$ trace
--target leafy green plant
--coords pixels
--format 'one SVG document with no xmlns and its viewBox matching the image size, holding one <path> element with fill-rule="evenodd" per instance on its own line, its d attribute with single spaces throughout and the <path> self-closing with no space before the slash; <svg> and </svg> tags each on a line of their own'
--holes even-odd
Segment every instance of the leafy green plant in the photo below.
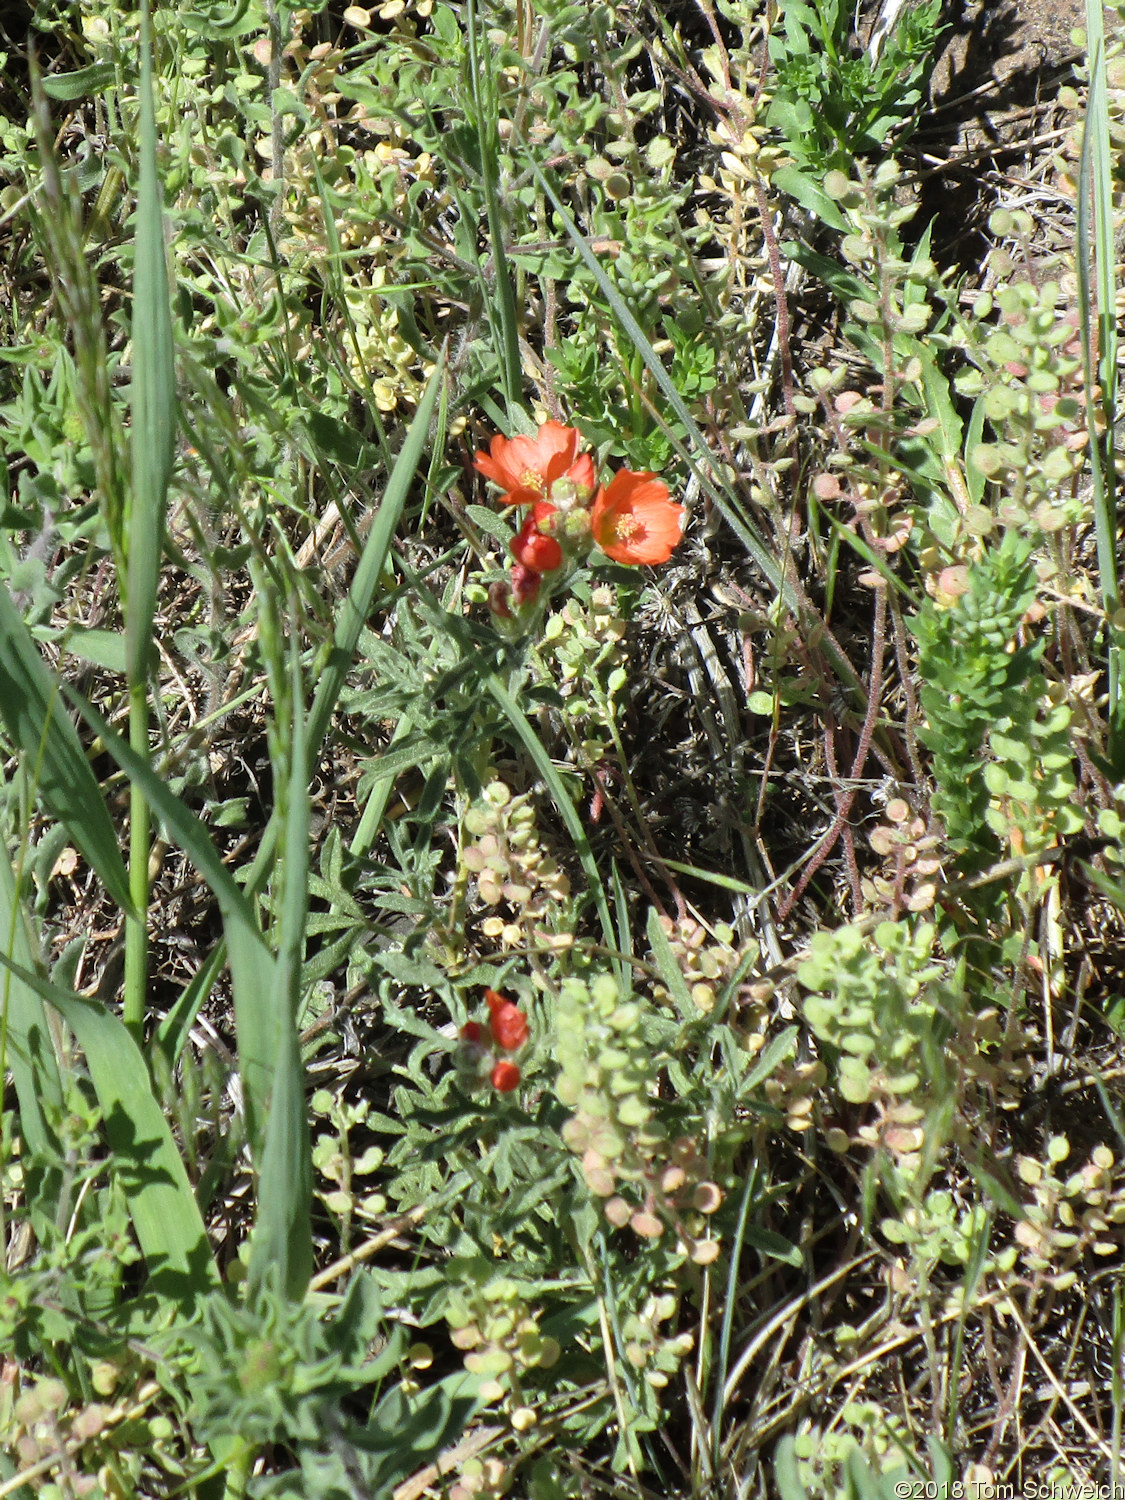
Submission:
<svg viewBox="0 0 1125 1500">
<path fill-rule="evenodd" d="M 764 120 L 781 133 L 797 170 L 774 180 L 787 191 L 792 191 L 796 174 L 817 182 L 829 168 L 848 170 L 854 161 L 885 146 L 893 132 L 900 141 L 917 119 L 940 30 L 941 6 L 931 0 L 905 7 L 880 45 L 861 49 L 853 33 L 853 11 L 840 0 L 783 0 L 768 41 L 774 81 L 774 93 Z"/>
<path fill-rule="evenodd" d="M 719 1246 L 706 1230 L 706 1219 L 722 1205 L 722 1191 L 707 1175 L 705 1143 L 685 1133 L 672 1140 L 653 1102 L 661 1055 L 652 1051 L 652 1038 L 646 1038 L 641 1007 L 620 996 L 613 978 L 601 976 L 591 982 L 567 979 L 557 1000 L 559 1079 L 555 1086 L 560 1101 L 573 1112 L 561 1131 L 570 1150 L 580 1157 L 585 1185 L 602 1204 L 606 1219 L 617 1228 L 627 1225 L 641 1238 L 659 1238 L 666 1226 L 674 1228 L 678 1241 L 697 1264 L 709 1264 L 718 1254 Z"/>
<path fill-rule="evenodd" d="M 920 736 L 932 750 L 938 788 L 933 805 L 944 821 L 950 846 L 967 874 L 980 871 L 1007 849 L 1019 856 L 1034 856 L 1084 823 L 1073 803 L 1074 781 L 1069 736 L 1070 713 L 1065 702 L 1052 701 L 1045 678 L 1035 670 L 1042 643 L 1017 644 L 1016 632 L 1036 593 L 1030 544 L 1010 531 L 999 547 L 990 549 L 964 573 L 964 591 L 948 609 L 927 600 L 914 623 L 924 680 L 920 701 L 930 723 Z M 994 901 L 998 891 L 985 889 L 979 901 Z M 986 745 L 996 758 L 989 764 L 981 759 Z"/>
</svg>

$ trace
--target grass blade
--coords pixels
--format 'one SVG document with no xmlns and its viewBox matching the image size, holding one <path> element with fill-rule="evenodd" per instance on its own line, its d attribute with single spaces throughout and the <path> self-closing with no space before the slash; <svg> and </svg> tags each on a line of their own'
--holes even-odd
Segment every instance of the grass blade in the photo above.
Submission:
<svg viewBox="0 0 1125 1500">
<path fill-rule="evenodd" d="M 141 1051 L 122 1021 L 100 1004 L 63 989 L 0 953 L 0 964 L 61 1014 L 82 1048 L 103 1113 L 107 1137 L 116 1169 L 126 1188 L 130 1212 L 150 1274 L 150 1291 L 188 1309 L 196 1296 L 219 1283 L 197 1202 L 164 1114 L 152 1094 L 147 1066 Z"/>
<path fill-rule="evenodd" d="M 1117 502 L 1115 447 L 1117 412 L 1116 254 L 1103 7 L 1099 0 L 1087 0 L 1087 42 L 1089 62 L 1089 86 L 1082 146 L 1078 198 L 1078 283 L 1090 441 L 1089 448 L 1099 581 L 1107 621 L 1109 759 L 1116 775 L 1125 763 L 1125 719 L 1121 697 L 1122 634 L 1115 619 L 1121 605 L 1116 560 Z M 1100 389 L 1101 434 L 1097 431 L 1094 389 Z M 1096 285 L 1096 319 L 1091 294 L 1091 267 Z"/>
<path fill-rule="evenodd" d="M 283 885 L 277 948 L 275 1004 L 279 1014 L 278 1048 L 259 1174 L 258 1214 L 252 1244 L 250 1275 L 252 1283 L 261 1285 L 267 1267 L 276 1267 L 280 1288 L 296 1302 L 305 1295 L 314 1265 L 311 1229 L 312 1189 L 311 1146 L 297 1020 L 308 902 L 309 816 L 307 749 L 297 632 L 290 634 L 290 665 L 293 718 L 284 813 Z"/>
<path fill-rule="evenodd" d="M 231 972 L 238 1047 L 248 1134 L 255 1156 L 261 1145 L 280 1031 L 272 958 L 262 935 L 251 902 L 231 876 L 216 851 L 205 826 L 166 785 L 147 762 L 108 726 L 96 710 L 73 690 L 69 695 L 87 722 L 97 731 L 106 749 L 131 780 L 136 781 L 173 841 L 184 851 L 216 897 L 222 917 Z"/>
<path fill-rule="evenodd" d="M 338 614 L 332 651 L 321 674 L 309 716 L 307 741 L 310 763 L 317 755 L 348 672 L 352 666 L 360 633 L 369 616 L 390 546 L 425 446 L 445 364 L 444 350 L 429 380 L 392 471 L 356 571 L 355 578 Z"/>
<path fill-rule="evenodd" d="M 161 1022 L 155 1039 L 171 1067 L 176 1062 L 198 1013 L 213 988 L 224 965 L 226 956 L 225 944 L 221 939 L 213 948 Z"/>
<path fill-rule="evenodd" d="M 60 1157 L 62 1152 L 47 1122 L 47 1108 L 61 1113 L 63 1091 L 54 1044 L 48 1028 L 42 1000 L 37 992 L 8 969 L 0 986 L 0 1077 L 11 1071 L 19 1107 L 19 1126 L 25 1145 L 33 1155 Z M 28 971 L 35 965 L 32 942 L 17 895 L 16 881 L 6 852 L 0 850 L 0 952 Z M 51 1193 L 51 1173 L 28 1185 L 29 1198 L 34 1208 Z"/>
<path fill-rule="evenodd" d="M 6 587 L 0 585 L 0 714 L 12 744 L 28 764 L 29 778 L 47 812 L 66 829 L 68 837 L 101 880 L 111 898 L 128 914 L 135 914 L 127 874 L 117 840 L 116 831 L 77 734 L 59 699 L 59 690 Z"/>
<path fill-rule="evenodd" d="M 162 196 L 156 161 L 151 25 L 148 0 L 141 2 L 140 175 L 135 216 L 131 449 L 132 483 L 126 534 L 125 644 L 130 703 L 130 741 L 138 756 L 149 758 L 149 711 L 147 687 L 164 532 L 168 486 L 172 467 L 175 408 L 174 352 L 164 240 Z M 138 1038 L 142 1036 L 147 980 L 147 914 L 150 831 L 148 807 L 138 782 L 130 785 L 130 890 L 139 917 L 127 921 L 123 1018 Z"/>
<path fill-rule="evenodd" d="M 492 251 L 493 274 L 490 286 L 485 286 L 486 306 L 496 314 L 494 325 L 509 418 L 520 403 L 522 384 L 522 367 L 519 349 L 517 312 L 510 268 L 504 245 L 504 223 L 496 175 L 496 164 L 500 156 L 500 146 L 491 53 L 485 49 L 482 67 L 479 44 L 482 39 L 474 0 L 468 0 L 466 27 L 470 79 L 476 123 L 482 182 Z"/>
<path fill-rule="evenodd" d="M 168 487 L 172 468 L 175 415 L 175 388 L 173 338 L 165 251 L 162 194 L 156 161 L 151 30 L 148 0 L 143 0 L 141 11 L 140 170 L 136 213 L 132 333 L 131 432 L 132 492 L 127 531 L 126 647 L 129 684 L 144 683 L 153 647 L 152 630 L 162 552 Z"/>
<path fill-rule="evenodd" d="M 123 563 L 123 520 L 125 504 L 124 443 L 118 410 L 114 402 L 107 343 L 93 258 L 86 254 L 80 194 L 74 177 L 63 172 L 56 148 L 56 135 L 34 50 L 29 57 L 33 104 L 32 116 L 42 175 L 41 208 L 34 212 L 34 222 L 43 247 L 43 262 L 50 275 L 74 350 L 75 399 L 93 461 L 99 507 L 104 516 L 116 561 Z"/>
<path fill-rule="evenodd" d="M 729 1255 L 727 1287 L 712 1379 L 715 1393 L 710 1427 L 713 1441 L 712 1463 L 717 1472 L 721 1459 L 721 1437 L 725 1429 L 726 1383 L 730 1365 L 734 1316 L 739 1300 L 739 1272 L 749 1213 L 757 1195 L 757 1163 L 755 1163 L 746 1180 L 741 1197 L 735 1231 Z"/>
<path fill-rule="evenodd" d="M 547 787 L 573 840 L 597 907 L 607 947 L 617 952 L 617 937 L 604 885 L 581 820 L 559 774 L 531 724 L 505 685 L 494 675 L 486 679 L 486 686 L 528 751 Z"/>
</svg>

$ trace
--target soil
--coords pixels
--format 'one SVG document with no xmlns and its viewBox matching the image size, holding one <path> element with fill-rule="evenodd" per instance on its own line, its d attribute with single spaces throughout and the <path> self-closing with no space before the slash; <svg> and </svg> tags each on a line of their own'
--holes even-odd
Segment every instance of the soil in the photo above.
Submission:
<svg viewBox="0 0 1125 1500">
<path fill-rule="evenodd" d="M 954 0 L 948 18 L 949 28 L 934 78 L 934 97 L 936 104 L 991 84 L 1002 92 L 1038 96 L 1054 74 L 1067 68 L 1081 54 L 1072 39 L 1072 32 L 1084 22 L 1084 0 L 976 0 Z M 986 108 L 994 110 L 998 101 L 990 89 Z"/>
</svg>

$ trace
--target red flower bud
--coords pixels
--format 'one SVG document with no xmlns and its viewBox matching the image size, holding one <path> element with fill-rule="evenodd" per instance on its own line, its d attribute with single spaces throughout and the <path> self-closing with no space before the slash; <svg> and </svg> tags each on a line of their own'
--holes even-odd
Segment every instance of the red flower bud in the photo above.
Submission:
<svg viewBox="0 0 1125 1500">
<path fill-rule="evenodd" d="M 535 516 L 531 514 L 525 520 L 518 535 L 511 544 L 511 551 L 517 562 L 541 574 L 553 571 L 563 564 L 563 552 L 557 540 L 540 532 Z"/>
<path fill-rule="evenodd" d="M 504 1093 L 514 1091 L 518 1086 L 521 1080 L 520 1068 L 511 1061 L 504 1060 L 496 1063 L 491 1073 L 491 1082 L 496 1091 Z"/>
<path fill-rule="evenodd" d="M 518 1050 L 528 1040 L 529 1030 L 527 1019 L 517 1006 L 495 991 L 486 988 L 485 997 L 489 1008 L 493 1038 L 499 1047 L 509 1051 Z"/>
<path fill-rule="evenodd" d="M 482 1039 L 482 1028 L 480 1024 L 473 1021 L 468 1021 L 460 1030 L 460 1037 L 465 1041 L 474 1044 L 479 1044 Z"/>
</svg>

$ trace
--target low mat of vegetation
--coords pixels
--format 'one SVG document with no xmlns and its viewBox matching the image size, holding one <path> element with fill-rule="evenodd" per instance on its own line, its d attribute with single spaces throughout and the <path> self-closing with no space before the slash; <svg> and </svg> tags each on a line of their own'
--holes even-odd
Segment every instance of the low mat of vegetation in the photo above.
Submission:
<svg viewBox="0 0 1125 1500">
<path fill-rule="evenodd" d="M 271 0 L 50 0 L 0 16 L 0 449 L 0 967 L 0 1497 L 333 1500 L 822 1500 L 1114 1493 L 1125 1480 L 1125 610 L 1119 597 L 1117 279 L 1125 173 L 1125 5 L 844 4 L 844 0 L 385 0 L 368 8 Z"/>
</svg>

